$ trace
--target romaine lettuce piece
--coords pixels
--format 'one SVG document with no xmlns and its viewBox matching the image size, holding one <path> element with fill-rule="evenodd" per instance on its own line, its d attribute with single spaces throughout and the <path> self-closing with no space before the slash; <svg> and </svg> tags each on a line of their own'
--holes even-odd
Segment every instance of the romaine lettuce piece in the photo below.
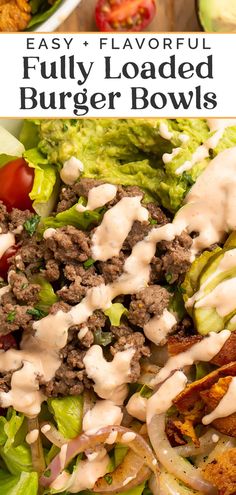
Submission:
<svg viewBox="0 0 236 495">
<path fill-rule="evenodd" d="M 111 325 L 115 326 L 119 326 L 120 325 L 120 321 L 122 316 L 128 313 L 128 311 L 124 306 L 123 304 L 119 303 L 113 303 L 108 309 L 104 311 L 104 314 L 109 317 Z"/>
<path fill-rule="evenodd" d="M 37 473 L 33 472 L 30 473 L 26 472 L 22 472 L 17 476 L 13 476 L 2 470 L 0 470 L 0 491 L 1 495 L 38 495 L 38 478 Z"/>
<path fill-rule="evenodd" d="M 20 141 L 24 146 L 26 150 L 31 149 L 37 147 L 37 146 L 39 142 L 39 128 L 36 122 L 40 121 L 24 120 L 23 125 L 20 132 L 19 139 Z"/>
<path fill-rule="evenodd" d="M 53 209 L 55 205 L 58 193 L 58 173 L 56 167 L 48 163 L 48 160 L 36 149 L 38 148 L 35 148 L 25 151 L 24 155 L 23 155 L 29 166 L 34 169 L 35 174 L 34 179 L 33 187 L 29 195 L 33 202 L 33 206 L 36 212 L 41 216 L 45 216 L 49 214 Z"/>
<path fill-rule="evenodd" d="M 23 144 L 14 136 L 4 128 L 0 125 L 0 160 L 2 156 L 2 155 L 9 156 L 8 162 L 15 157 L 21 157 L 25 149 Z"/>
<path fill-rule="evenodd" d="M 103 208 L 97 208 L 97 210 L 80 212 L 76 210 L 76 204 L 69 209 L 59 213 L 53 217 L 49 217 L 45 218 L 42 222 L 42 229 L 44 230 L 48 228 L 57 228 L 65 226 L 70 225 L 83 230 L 87 230 L 90 226 L 99 224 L 102 219 L 105 209 Z"/>
<path fill-rule="evenodd" d="M 76 437 L 80 433 L 82 428 L 83 410 L 83 395 L 79 396 L 70 396 L 62 398 L 50 399 L 48 401 L 49 408 L 53 414 L 54 417 L 57 424 L 58 429 L 63 436 L 70 439 Z"/>
<path fill-rule="evenodd" d="M 33 275 L 31 279 L 31 283 L 39 284 L 41 287 L 39 294 L 39 300 L 37 303 L 36 308 L 37 308 L 46 313 L 48 313 L 49 310 L 52 305 L 58 301 L 58 297 L 55 293 L 52 286 L 42 275 L 38 274 L 39 275 Z"/>
</svg>

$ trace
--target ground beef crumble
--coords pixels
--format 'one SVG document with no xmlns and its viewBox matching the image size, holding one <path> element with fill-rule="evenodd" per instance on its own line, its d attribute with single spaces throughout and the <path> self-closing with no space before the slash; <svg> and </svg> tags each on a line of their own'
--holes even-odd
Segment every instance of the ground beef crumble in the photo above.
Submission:
<svg viewBox="0 0 236 495">
<path fill-rule="evenodd" d="M 170 220 L 159 206 L 153 203 L 145 204 L 152 221 L 143 222 L 135 221 L 123 245 L 120 255 L 105 262 L 94 262 L 88 267 L 84 263 L 92 258 L 91 241 L 93 230 L 84 232 L 72 226 L 58 227 L 53 235 L 43 240 L 37 233 L 30 236 L 22 226 L 33 214 L 29 211 L 22 212 L 15 209 L 8 213 L 4 205 L 0 202 L 0 228 L 5 232 L 17 229 L 16 238 L 18 249 L 17 254 L 10 259 L 9 291 L 2 296 L 0 311 L 0 331 L 2 335 L 12 332 L 32 331 L 33 318 L 31 311 L 37 304 L 41 287 L 32 281 L 32 276 L 39 273 L 51 283 L 59 301 L 50 308 L 50 313 L 55 313 L 59 310 L 66 312 L 74 305 L 80 302 L 90 287 L 111 283 L 122 274 L 125 262 L 135 244 L 145 238 L 151 230 L 165 224 Z M 140 375 L 140 361 L 150 355 L 149 345 L 143 334 L 143 327 L 153 316 L 160 315 L 168 305 L 171 297 L 169 292 L 159 284 L 174 283 L 180 283 L 190 263 L 189 248 L 192 241 L 188 234 L 183 234 L 171 242 L 163 242 L 159 244 L 152 260 L 150 274 L 150 286 L 130 296 L 118 298 L 128 308 L 128 313 L 122 320 L 122 324 L 117 327 L 111 326 L 109 320 L 102 311 L 95 311 L 85 324 L 70 327 L 67 344 L 61 351 L 61 364 L 54 378 L 47 383 L 40 382 L 40 386 L 44 394 L 49 397 L 78 394 L 85 388 L 90 388 L 93 384 L 87 377 L 83 361 L 86 351 L 95 341 L 95 332 L 109 332 L 111 343 L 103 348 L 107 360 L 111 360 L 117 352 L 133 347 L 135 351 L 131 364 L 131 381 L 136 382 Z M 90 189 L 102 183 L 91 179 L 84 179 L 72 186 L 63 186 L 56 211 L 59 212 L 71 207 L 82 196 L 87 199 Z M 125 196 L 144 196 L 142 191 L 136 187 L 118 187 L 116 197 L 105 207 L 110 208 Z M 9 390 L 11 373 L 0 376 L 0 390 Z M 88 331 L 80 339 L 77 334 L 86 326 Z"/>
</svg>

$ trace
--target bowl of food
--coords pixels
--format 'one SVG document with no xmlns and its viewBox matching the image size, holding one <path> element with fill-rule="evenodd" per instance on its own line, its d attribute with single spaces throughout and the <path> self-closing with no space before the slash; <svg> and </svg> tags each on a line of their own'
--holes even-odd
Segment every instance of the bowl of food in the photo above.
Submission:
<svg viewBox="0 0 236 495">
<path fill-rule="evenodd" d="M 23 0 L 19 1 L 15 0 L 4 0 L 0 5 L 0 32 L 30 31 L 43 32 L 51 32 L 57 29 L 79 4 L 81 0 Z"/>
<path fill-rule="evenodd" d="M 196 7 L 199 20 L 202 27 L 205 31 L 212 32 L 236 32 L 236 5 L 234 0 L 196 0 Z"/>
<path fill-rule="evenodd" d="M 232 494 L 236 492 L 235 469 L 236 441 L 236 299 L 236 217 L 235 213 L 236 167 L 236 119 L 65 119 L 50 120 L 2 121 L 0 129 L 0 383 L 0 491 L 11 489 L 17 494 L 85 493 L 162 494 Z"/>
</svg>

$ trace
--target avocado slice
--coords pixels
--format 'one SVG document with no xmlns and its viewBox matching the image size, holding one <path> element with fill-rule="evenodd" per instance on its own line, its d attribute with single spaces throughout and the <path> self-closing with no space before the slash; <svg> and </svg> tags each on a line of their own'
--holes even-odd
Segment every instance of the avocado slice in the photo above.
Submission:
<svg viewBox="0 0 236 495">
<path fill-rule="evenodd" d="M 236 32 L 236 4 L 235 0 L 198 0 L 197 5 L 199 19 L 202 26 L 205 31 L 214 32 Z"/>
</svg>

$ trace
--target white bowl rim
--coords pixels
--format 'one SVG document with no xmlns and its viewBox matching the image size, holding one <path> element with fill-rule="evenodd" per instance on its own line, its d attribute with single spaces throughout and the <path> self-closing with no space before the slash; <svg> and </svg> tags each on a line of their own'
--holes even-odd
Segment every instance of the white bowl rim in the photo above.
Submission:
<svg viewBox="0 0 236 495">
<path fill-rule="evenodd" d="M 67 18 L 79 4 L 82 0 L 64 0 L 60 6 L 58 8 L 55 13 L 51 15 L 49 19 L 48 19 L 37 27 L 34 31 L 37 32 L 51 32 L 56 30 Z"/>
</svg>

